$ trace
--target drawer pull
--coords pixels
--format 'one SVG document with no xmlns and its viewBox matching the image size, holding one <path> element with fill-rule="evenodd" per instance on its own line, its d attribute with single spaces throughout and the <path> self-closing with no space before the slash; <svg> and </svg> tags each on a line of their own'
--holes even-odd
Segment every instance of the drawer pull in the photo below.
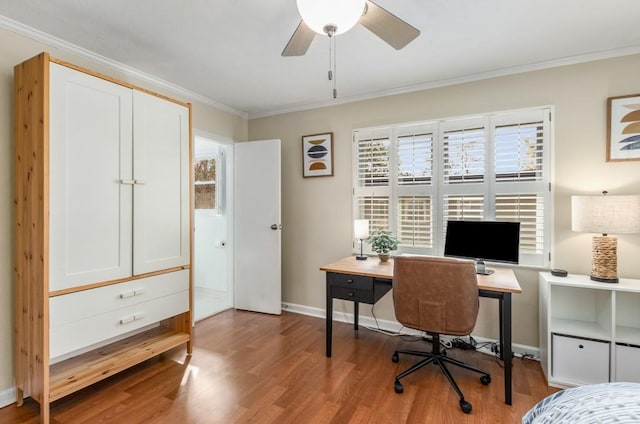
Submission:
<svg viewBox="0 0 640 424">
<path fill-rule="evenodd" d="M 353 284 L 354 280 L 353 279 L 350 279 L 346 280 L 347 284 Z"/>
<path fill-rule="evenodd" d="M 137 313 L 121 319 L 120 320 L 120 324 L 123 325 L 142 319 L 144 316 L 144 314 L 142 313 Z"/>
<path fill-rule="evenodd" d="M 355 296 L 354 292 L 349 292 L 348 295 L 350 297 L 354 297 Z"/>
<path fill-rule="evenodd" d="M 125 292 L 120 293 L 120 298 L 122 299 L 136 296 L 140 295 L 144 293 L 144 289 L 142 288 L 139 288 Z"/>
<path fill-rule="evenodd" d="M 584 347 L 581 343 L 578 347 L 581 349 L 585 348 Z"/>
</svg>

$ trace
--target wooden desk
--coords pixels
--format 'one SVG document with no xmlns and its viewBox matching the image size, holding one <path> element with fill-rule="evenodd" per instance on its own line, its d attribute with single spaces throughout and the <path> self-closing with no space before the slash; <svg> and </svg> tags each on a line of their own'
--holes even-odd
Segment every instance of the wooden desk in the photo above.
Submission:
<svg viewBox="0 0 640 424">
<path fill-rule="evenodd" d="M 319 269 L 326 272 L 326 356 L 331 357 L 332 345 L 333 298 L 352 301 L 354 305 L 354 330 L 358 330 L 359 303 L 374 304 L 392 288 L 392 282 L 394 265 L 393 258 L 385 263 L 373 257 L 362 261 L 356 260 L 353 255 L 322 267 Z M 512 312 L 511 293 L 521 293 L 521 289 L 513 271 L 505 268 L 496 268 L 494 273 L 490 275 L 478 275 L 478 285 L 480 297 L 494 298 L 499 300 L 500 335 L 500 353 L 504 362 L 505 404 L 512 405 Z"/>
</svg>

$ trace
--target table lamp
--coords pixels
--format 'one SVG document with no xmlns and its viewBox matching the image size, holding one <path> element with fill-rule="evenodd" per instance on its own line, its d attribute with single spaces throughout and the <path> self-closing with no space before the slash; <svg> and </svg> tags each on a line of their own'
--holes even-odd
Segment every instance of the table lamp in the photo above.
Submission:
<svg viewBox="0 0 640 424">
<path fill-rule="evenodd" d="M 357 260 L 366 260 L 367 256 L 363 254 L 363 239 L 369 238 L 369 220 L 365 219 L 355 219 L 354 222 L 354 232 L 355 238 L 359 239 L 360 245 L 360 254 L 355 256 Z"/>
<path fill-rule="evenodd" d="M 607 234 L 640 233 L 640 195 L 631 195 L 609 196 L 605 190 L 601 196 L 572 196 L 572 231 L 598 233 L 603 236 L 594 236 L 592 243 L 592 263 L 591 280 L 609 283 L 617 283 L 617 238 Z"/>
</svg>

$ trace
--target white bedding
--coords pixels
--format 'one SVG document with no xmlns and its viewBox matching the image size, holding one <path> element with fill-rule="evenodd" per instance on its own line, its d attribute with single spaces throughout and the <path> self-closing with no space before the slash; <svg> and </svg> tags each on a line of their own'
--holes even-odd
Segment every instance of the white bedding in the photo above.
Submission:
<svg viewBox="0 0 640 424">
<path fill-rule="evenodd" d="M 522 420 L 522 424 L 598 424 L 619 423 L 640 424 L 640 383 L 604 383 L 584 386 L 567 389 L 548 396 L 529 410 Z"/>
</svg>

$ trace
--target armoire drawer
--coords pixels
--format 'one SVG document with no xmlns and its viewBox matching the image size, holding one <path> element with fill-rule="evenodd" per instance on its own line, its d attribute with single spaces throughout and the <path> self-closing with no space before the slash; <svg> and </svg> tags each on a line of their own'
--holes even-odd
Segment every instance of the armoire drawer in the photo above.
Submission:
<svg viewBox="0 0 640 424">
<path fill-rule="evenodd" d="M 157 275 L 145 278 L 97 288 L 50 298 L 50 328 L 70 323 L 124 308 L 187 290 L 189 285 L 189 270 L 183 270 L 175 272 Z"/>
<path fill-rule="evenodd" d="M 146 326 L 189 310 L 189 290 L 183 291 L 111 311 L 105 313 L 50 327 L 50 358 L 55 358 L 98 343 Z"/>
</svg>

